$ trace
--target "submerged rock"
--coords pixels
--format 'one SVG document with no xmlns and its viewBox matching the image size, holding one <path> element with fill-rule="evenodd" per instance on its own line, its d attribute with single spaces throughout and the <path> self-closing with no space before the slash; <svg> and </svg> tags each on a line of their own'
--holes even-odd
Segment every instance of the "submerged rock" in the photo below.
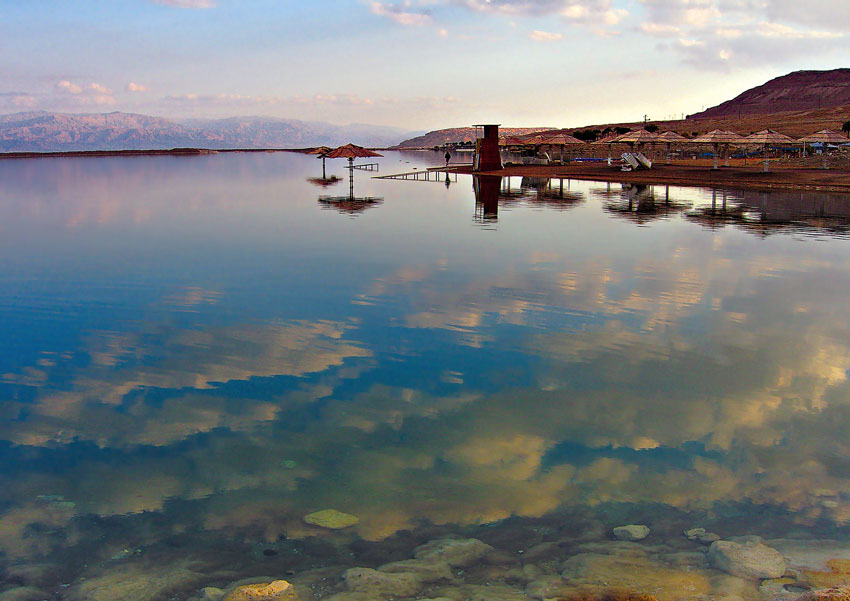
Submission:
<svg viewBox="0 0 850 601">
<path fill-rule="evenodd" d="M 544 576 L 530 582 L 525 589 L 526 595 L 532 598 L 541 600 L 550 599 L 567 596 L 575 591 L 559 576 Z"/>
<path fill-rule="evenodd" d="M 692 528 L 694 529 L 685 530 L 683 534 L 689 540 L 705 544 L 710 544 L 722 538 L 717 534 L 708 532 L 703 528 Z"/>
<path fill-rule="evenodd" d="M 850 601 L 850 586 L 843 586 L 826 589 L 822 589 L 810 591 L 797 598 L 797 601 Z"/>
<path fill-rule="evenodd" d="M 493 547 L 477 539 L 472 538 L 468 539 L 441 539 L 433 540 L 416 548 L 414 552 L 415 559 L 428 560 L 443 560 L 453 567 L 461 567 L 473 564 L 492 551 Z"/>
<path fill-rule="evenodd" d="M 782 555 L 777 551 L 760 543 L 751 542 L 715 541 L 711 546 L 708 553 L 708 559 L 712 567 L 736 576 L 752 579 L 772 579 L 781 577 L 785 571 L 786 565 Z"/>
<path fill-rule="evenodd" d="M 453 579 L 451 567 L 446 561 L 430 559 L 431 560 L 413 559 L 385 564 L 379 567 L 378 571 L 389 573 L 411 573 L 417 575 L 424 583 Z"/>
<path fill-rule="evenodd" d="M 303 521 L 306 523 L 330 529 L 343 529 L 359 523 L 359 518 L 352 515 L 343 513 L 334 509 L 328 509 L 309 514 L 303 517 Z"/>
<path fill-rule="evenodd" d="M 222 601 L 298 601 L 298 596 L 293 586 L 288 582 L 284 580 L 275 580 L 277 581 L 262 583 L 241 585 L 229 592 L 224 596 Z"/>
<path fill-rule="evenodd" d="M 352 568 L 345 571 L 343 576 L 346 586 L 350 591 L 364 593 L 375 596 L 408 597 L 415 595 L 423 588 L 423 581 L 419 575 L 407 572 L 395 573 L 383 572 L 368 568 Z"/>
<path fill-rule="evenodd" d="M 616 527 L 613 530 L 613 534 L 616 539 L 623 541 L 636 542 L 644 539 L 649 535 L 650 531 L 649 527 L 642 525 L 628 525 L 624 526 Z"/>
<path fill-rule="evenodd" d="M 465 584 L 439 589 L 436 593 L 437 598 L 441 599 L 445 598 L 451 601 L 531 601 L 529 597 L 521 590 L 505 585 L 496 585 L 486 586 L 478 585 Z"/>
<path fill-rule="evenodd" d="M 215 587 L 206 587 L 200 590 L 197 596 L 198 601 L 221 601 L 225 594 L 225 591 L 219 588 Z"/>
<path fill-rule="evenodd" d="M 0 594 L 0 601 L 41 601 L 46 599 L 50 596 L 41 590 L 30 586 L 11 588 L 1 593 Z"/>
<path fill-rule="evenodd" d="M 698 569 L 686 571 L 672 568 L 647 556 L 618 556 L 593 553 L 583 553 L 569 558 L 563 565 L 562 578 L 577 590 L 591 597 L 603 597 L 613 590 L 633 594 L 651 594 L 658 598 L 668 601 L 689 601 L 711 593 L 709 574 Z"/>
</svg>

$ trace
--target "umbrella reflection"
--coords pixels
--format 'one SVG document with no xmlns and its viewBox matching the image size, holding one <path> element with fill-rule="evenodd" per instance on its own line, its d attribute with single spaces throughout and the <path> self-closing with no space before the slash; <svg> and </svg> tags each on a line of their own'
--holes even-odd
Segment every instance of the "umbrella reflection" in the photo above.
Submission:
<svg viewBox="0 0 850 601">
<path fill-rule="evenodd" d="M 570 180 L 558 178 L 522 177 L 519 188 L 512 187 L 512 177 L 488 176 L 474 176 L 473 181 L 476 202 L 475 219 L 482 222 L 489 222 L 498 220 L 499 207 L 510 207 L 521 203 L 530 206 L 543 206 L 560 210 L 566 210 L 586 202 L 583 194 L 570 191 Z"/>
<path fill-rule="evenodd" d="M 357 197 L 347 196 L 335 197 L 323 196 L 318 199 L 321 208 L 327 210 L 334 210 L 352 216 L 356 216 L 371 208 L 374 208 L 383 203 L 383 198 L 367 197 Z"/>
<path fill-rule="evenodd" d="M 741 191 L 730 194 L 725 191 L 713 190 L 711 206 L 699 206 L 686 214 L 684 218 L 708 228 L 715 229 L 729 225 L 762 237 L 779 232 L 790 231 L 812 235 L 846 235 L 850 230 L 850 198 L 846 194 L 799 191 Z"/>
<path fill-rule="evenodd" d="M 321 177 L 323 178 L 313 177 L 307 178 L 308 182 L 314 185 L 325 188 L 336 184 L 342 181 L 342 178 L 336 176 L 332 176 L 329 178 Z"/>
<path fill-rule="evenodd" d="M 664 186 L 664 191 L 658 194 L 656 186 L 640 184 L 622 184 L 619 195 L 610 197 L 604 204 L 604 209 L 607 213 L 633 221 L 639 224 L 644 224 L 657 219 L 664 219 L 681 212 L 690 207 L 690 203 L 671 199 L 669 186 Z"/>
</svg>

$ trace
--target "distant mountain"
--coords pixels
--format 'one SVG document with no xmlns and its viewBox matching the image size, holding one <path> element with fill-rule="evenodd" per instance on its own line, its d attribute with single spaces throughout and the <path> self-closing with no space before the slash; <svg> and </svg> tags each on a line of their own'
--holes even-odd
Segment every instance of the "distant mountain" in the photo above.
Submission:
<svg viewBox="0 0 850 601">
<path fill-rule="evenodd" d="M 472 127 L 464 127 L 460 128 L 453 128 L 431 131 L 426 134 L 402 141 L 398 145 L 399 148 L 430 148 L 436 146 L 440 146 L 451 143 L 468 142 L 473 142 L 476 138 L 476 128 Z M 522 135 L 538 131 L 546 131 L 554 129 L 550 127 L 533 127 L 531 128 L 500 128 L 500 134 L 511 135 Z"/>
<path fill-rule="evenodd" d="M 125 150 L 166 149 L 178 147 L 197 147 L 214 149 L 233 148 L 294 148 L 327 145 L 333 146 L 353 142 L 366 146 L 381 147 L 391 146 L 413 133 L 400 129 L 359 124 L 343 126 L 322 123 L 264 117 L 239 117 L 211 120 L 196 119 L 177 121 L 143 115 L 116 112 L 104 114 L 72 114 L 41 112 L 28 112 L 0 116 L 0 152 L 106 150 Z"/>
<path fill-rule="evenodd" d="M 792 111 L 806 111 L 850 105 L 850 69 L 844 68 L 826 71 L 798 71 L 772 80 L 762 85 L 746 91 L 735 98 L 696 114 L 688 118 L 713 118 L 776 113 Z"/>
</svg>

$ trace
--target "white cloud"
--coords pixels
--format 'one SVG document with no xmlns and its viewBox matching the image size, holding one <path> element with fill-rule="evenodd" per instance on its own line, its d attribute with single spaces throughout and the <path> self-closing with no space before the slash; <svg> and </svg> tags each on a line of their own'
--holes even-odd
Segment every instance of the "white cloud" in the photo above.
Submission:
<svg viewBox="0 0 850 601">
<path fill-rule="evenodd" d="M 126 90 L 130 92 L 139 93 L 148 91 L 148 88 L 146 86 L 132 82 L 129 82 L 126 86 Z"/>
<path fill-rule="evenodd" d="M 62 80 L 57 83 L 56 87 L 60 90 L 68 93 L 77 95 L 82 93 L 82 88 L 74 84 L 67 80 Z"/>
<path fill-rule="evenodd" d="M 73 83 L 68 80 L 61 80 L 55 86 L 62 96 L 69 96 L 73 103 L 77 105 L 112 105 L 116 103 L 112 90 L 96 82 L 92 82 L 83 86 Z"/>
<path fill-rule="evenodd" d="M 419 12 L 411 11 L 412 2 L 408 1 L 397 4 L 392 4 L 373 1 L 370 4 L 372 13 L 389 19 L 400 25 L 409 26 L 423 26 L 432 23 L 432 17 L 426 12 Z"/>
<path fill-rule="evenodd" d="M 180 8 L 201 9 L 214 8 L 216 5 L 214 0 L 153 0 L 155 3 L 167 6 L 171 6 Z"/>
<path fill-rule="evenodd" d="M 660 46 L 679 54 L 684 62 L 698 68 L 728 70 L 734 67 L 762 66 L 782 63 L 795 56 L 808 56 L 847 47 L 850 40 L 842 28 L 846 20 L 850 18 L 850 4 L 844 0 L 815 0 L 804 3 L 788 0 L 639 0 L 645 10 L 645 19 L 638 27 L 638 31 L 650 36 L 679 38 L 677 42 Z M 825 46 L 824 40 L 833 40 L 832 44 Z"/>
<path fill-rule="evenodd" d="M 554 33 L 538 30 L 533 30 L 529 35 L 530 39 L 539 42 L 551 42 L 561 40 L 563 37 L 563 35 L 559 33 Z"/>
<path fill-rule="evenodd" d="M 114 93 L 110 89 L 96 82 L 89 83 L 88 89 L 92 91 L 93 93 L 103 95 L 111 95 Z"/>
</svg>

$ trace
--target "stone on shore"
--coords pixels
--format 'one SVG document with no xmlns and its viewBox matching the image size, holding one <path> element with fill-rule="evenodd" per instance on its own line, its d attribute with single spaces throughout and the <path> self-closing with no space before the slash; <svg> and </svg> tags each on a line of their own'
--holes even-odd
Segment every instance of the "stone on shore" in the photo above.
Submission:
<svg viewBox="0 0 850 601">
<path fill-rule="evenodd" d="M 343 576 L 346 586 L 350 591 L 364 593 L 378 597 L 410 597 L 416 595 L 423 587 L 423 582 L 419 575 L 407 572 L 397 573 L 389 573 L 367 568 L 352 568 L 345 571 Z"/>
<path fill-rule="evenodd" d="M 241 585 L 230 591 L 223 597 L 222 601 L 298 601 L 298 596 L 293 586 L 288 582 L 284 580 L 278 580 L 270 582 Z"/>
<path fill-rule="evenodd" d="M 414 558 L 422 560 L 440 560 L 445 561 L 453 567 L 464 567 L 476 562 L 492 551 L 493 547 L 477 539 L 472 538 L 468 539 L 436 539 L 414 549 Z"/>
<path fill-rule="evenodd" d="M 742 578 L 757 579 L 772 579 L 781 577 L 785 571 L 786 565 L 782 555 L 777 551 L 760 543 L 751 542 L 739 543 L 731 541 L 715 541 L 711 546 L 708 553 L 708 559 L 712 567 Z"/>
<path fill-rule="evenodd" d="M 622 541 L 635 542 L 645 539 L 650 534 L 650 529 L 644 525 L 627 525 L 625 526 L 615 527 L 613 530 L 613 534 L 615 538 Z"/>
</svg>

